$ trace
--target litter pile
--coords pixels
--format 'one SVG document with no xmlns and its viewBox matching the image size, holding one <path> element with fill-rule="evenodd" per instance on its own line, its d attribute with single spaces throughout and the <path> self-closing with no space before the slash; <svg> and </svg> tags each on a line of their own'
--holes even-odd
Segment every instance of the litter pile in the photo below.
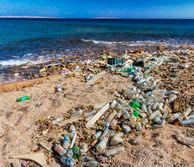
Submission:
<svg viewBox="0 0 194 167">
<path fill-rule="evenodd" d="M 156 79 L 152 77 L 153 71 L 172 59 L 172 54 L 167 53 L 152 55 L 144 53 L 144 55 L 138 57 L 133 55 L 116 58 L 104 58 L 107 63 L 103 61 L 93 62 L 88 61 L 83 63 L 66 64 L 66 66 L 59 72 L 64 76 L 62 77 L 74 76 L 78 73 L 85 78 L 85 82 L 90 86 L 96 83 L 107 71 L 115 75 L 120 75 L 129 78 L 129 80 L 133 82 L 133 86 L 124 87 L 114 93 L 115 99 L 114 99 L 108 103 L 101 104 L 94 106 L 79 106 L 73 109 L 61 116 L 55 118 L 47 116 L 37 122 L 38 127 L 37 134 L 34 135 L 33 142 L 39 145 L 39 146 L 35 152 L 44 149 L 47 156 L 47 163 L 50 164 L 53 159 L 59 164 L 65 166 L 69 166 L 79 165 L 91 167 L 109 165 L 111 165 L 111 157 L 121 152 L 125 151 L 125 143 L 128 142 L 132 144 L 136 144 L 136 140 L 129 140 L 131 132 L 138 134 L 145 133 L 145 129 L 161 127 L 168 123 L 179 125 L 192 125 L 194 122 L 194 112 L 192 107 L 187 103 L 183 109 L 175 106 L 180 96 L 179 91 L 168 89 L 159 89 L 160 84 L 160 80 Z M 177 134 L 176 138 L 178 142 L 191 146 L 194 146 L 194 138 L 186 137 L 181 134 Z M 58 84 L 55 88 L 55 92 L 62 93 L 64 89 Z M 193 65 L 188 63 L 187 65 L 191 66 Z"/>
</svg>

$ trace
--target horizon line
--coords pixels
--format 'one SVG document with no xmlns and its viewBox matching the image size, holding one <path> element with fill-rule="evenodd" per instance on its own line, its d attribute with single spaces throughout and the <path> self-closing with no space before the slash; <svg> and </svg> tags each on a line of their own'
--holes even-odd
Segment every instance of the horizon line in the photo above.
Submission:
<svg viewBox="0 0 194 167">
<path fill-rule="evenodd" d="M 102 19 L 107 20 L 105 19 L 109 20 L 107 19 L 111 20 L 112 18 L 112 20 L 127 19 L 167 19 L 165 20 L 170 19 L 168 20 L 173 19 L 193 20 L 194 18 L 138 18 L 130 17 L 132 18 L 128 17 L 130 18 L 125 17 L 127 18 L 123 17 L 120 18 L 116 17 L 87 17 L 89 18 L 85 17 L 86 18 L 82 17 L 60 17 L 44 16 L 0 16 L 0 19 L 99 19 L 100 21 L 100 19 L 104 20 Z"/>
</svg>

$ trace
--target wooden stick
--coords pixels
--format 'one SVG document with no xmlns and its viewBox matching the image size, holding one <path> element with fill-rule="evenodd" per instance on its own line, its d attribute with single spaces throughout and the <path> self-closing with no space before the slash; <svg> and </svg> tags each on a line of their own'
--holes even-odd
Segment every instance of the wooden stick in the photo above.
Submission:
<svg viewBox="0 0 194 167">
<path fill-rule="evenodd" d="M 104 107 L 102 107 L 100 111 L 95 114 L 93 118 L 89 121 L 87 122 L 86 127 L 87 128 L 91 128 L 100 117 L 109 109 L 110 105 L 108 102 Z"/>
</svg>

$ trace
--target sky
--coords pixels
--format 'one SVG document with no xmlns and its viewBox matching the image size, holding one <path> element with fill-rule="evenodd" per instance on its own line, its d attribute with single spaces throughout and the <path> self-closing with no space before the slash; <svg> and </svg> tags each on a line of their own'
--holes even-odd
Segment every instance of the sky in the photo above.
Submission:
<svg viewBox="0 0 194 167">
<path fill-rule="evenodd" d="M 53 17 L 76 18 L 185 18 L 194 19 L 194 0 L 0 0 L 0 16 L 36 16 Z"/>
</svg>

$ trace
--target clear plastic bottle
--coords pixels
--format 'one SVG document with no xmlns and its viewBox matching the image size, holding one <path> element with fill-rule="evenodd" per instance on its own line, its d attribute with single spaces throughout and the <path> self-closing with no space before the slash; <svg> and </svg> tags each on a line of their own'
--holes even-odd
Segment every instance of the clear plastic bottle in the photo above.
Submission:
<svg viewBox="0 0 194 167">
<path fill-rule="evenodd" d="M 107 145 L 108 139 L 108 137 L 104 137 L 103 140 L 100 141 L 96 146 L 96 150 L 100 153 L 102 153 L 105 149 Z"/>
<path fill-rule="evenodd" d="M 63 141 L 63 147 L 65 150 L 69 150 L 68 149 L 70 145 L 70 137 L 67 135 L 65 135 Z"/>
<path fill-rule="evenodd" d="M 54 148 L 55 151 L 61 156 L 62 156 L 68 152 L 59 144 L 56 144 Z"/>
<path fill-rule="evenodd" d="M 108 135 L 109 131 L 109 128 L 110 124 L 108 122 L 105 126 L 103 134 L 101 135 L 100 140 L 101 140 Z"/>
<path fill-rule="evenodd" d="M 98 140 L 102 134 L 102 131 L 97 131 L 96 134 L 94 134 L 92 138 L 94 139 L 92 140 Z"/>
<path fill-rule="evenodd" d="M 62 156 L 60 159 L 61 163 L 67 166 L 68 167 L 72 167 L 74 164 L 74 159 L 70 157 L 68 157 Z"/>
<path fill-rule="evenodd" d="M 108 157 L 119 153 L 125 151 L 125 148 L 123 147 L 116 147 L 106 150 L 105 155 L 108 156 Z"/>
<path fill-rule="evenodd" d="M 115 134 L 113 138 L 111 139 L 110 144 L 112 145 L 123 144 L 124 142 L 124 141 L 121 137 L 125 136 L 124 135 L 124 133 L 122 132 Z"/>
</svg>

